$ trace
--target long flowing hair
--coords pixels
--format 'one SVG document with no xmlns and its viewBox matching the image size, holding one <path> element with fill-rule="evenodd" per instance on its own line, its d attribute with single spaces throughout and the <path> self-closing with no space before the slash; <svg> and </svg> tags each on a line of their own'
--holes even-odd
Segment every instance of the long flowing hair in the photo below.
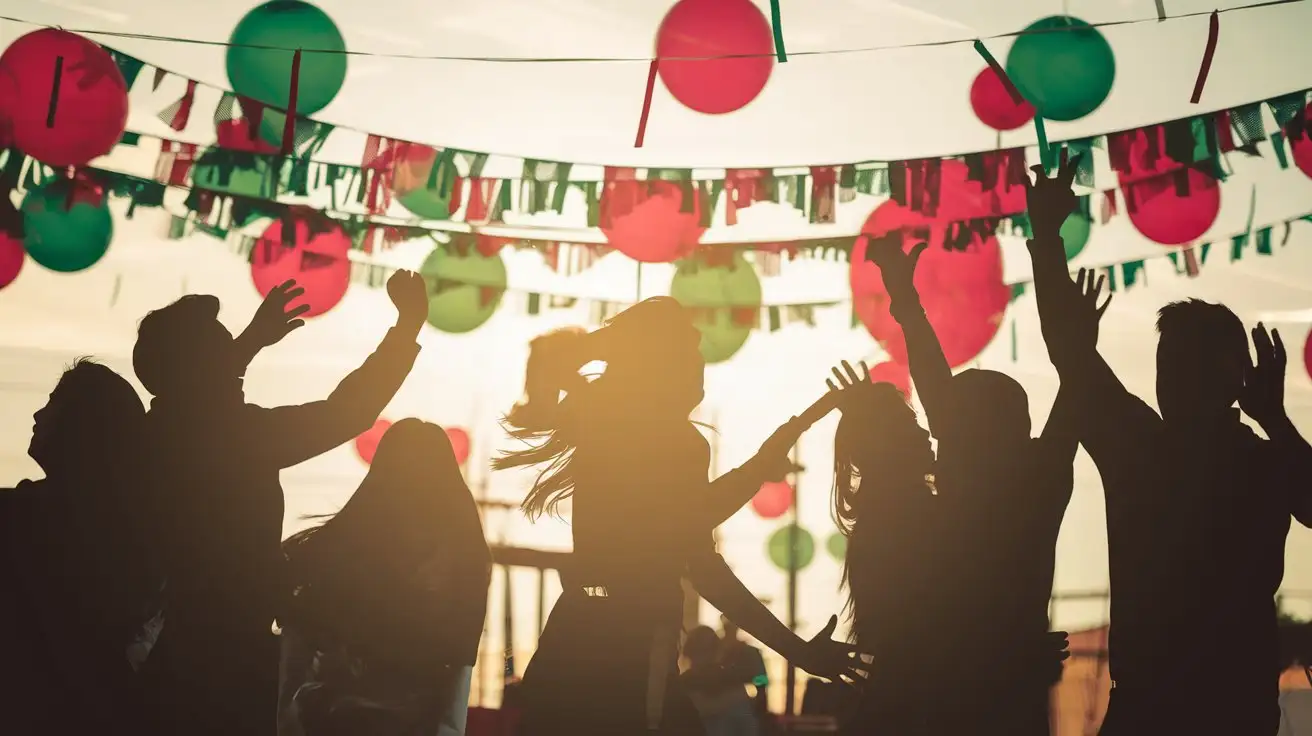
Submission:
<svg viewBox="0 0 1312 736">
<path fill-rule="evenodd" d="M 451 590 L 451 596 L 472 596 L 475 601 L 486 599 L 486 577 L 491 561 L 477 505 L 464 479 L 448 437 L 440 426 L 411 418 L 399 421 L 382 436 L 365 480 L 337 514 L 316 517 L 320 523 L 289 538 L 284 544 L 291 590 L 315 590 L 327 597 L 311 596 L 315 606 L 334 607 L 334 596 L 359 594 L 359 585 L 386 577 L 388 570 L 414 570 L 436 554 L 458 562 L 462 571 L 454 578 L 461 590 Z"/>
<path fill-rule="evenodd" d="M 633 367 L 644 361 L 658 362 L 682 353 L 679 349 L 691 343 L 693 353 L 700 336 L 685 309 L 669 297 L 657 297 L 643 301 L 613 317 L 604 327 L 591 333 L 579 327 L 561 328 L 532 340 L 526 369 L 525 396 L 505 417 L 503 423 L 511 437 L 526 444 L 524 448 L 506 452 L 492 462 L 494 470 L 544 465 L 521 507 L 530 520 L 546 515 L 558 516 L 561 503 L 573 496 L 577 477 L 573 461 L 576 452 L 590 431 L 604 432 L 615 427 L 608 419 L 624 412 L 636 398 L 650 391 L 652 386 L 625 386 L 636 373 Z M 607 363 L 606 371 L 598 377 L 584 377 L 579 370 L 595 360 Z M 660 373 L 645 372 L 655 380 L 660 380 Z"/>
</svg>

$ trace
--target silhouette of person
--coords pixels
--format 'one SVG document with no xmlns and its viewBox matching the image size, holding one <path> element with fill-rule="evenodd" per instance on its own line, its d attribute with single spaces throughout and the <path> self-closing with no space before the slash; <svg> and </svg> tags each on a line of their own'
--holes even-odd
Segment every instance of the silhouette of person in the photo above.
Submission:
<svg viewBox="0 0 1312 736">
<path fill-rule="evenodd" d="M 707 736 L 756 736 L 760 729 L 753 702 L 742 685 L 741 672 L 735 672 L 733 666 L 722 660 L 721 638 L 712 628 L 699 626 L 688 632 L 683 647 L 683 654 L 690 666 L 679 677 L 702 719 Z"/>
<path fill-rule="evenodd" d="M 397 321 L 374 353 L 324 400 L 299 406 L 264 408 L 245 403 L 242 373 L 252 357 L 303 324 L 304 307 L 288 308 L 303 291 L 290 281 L 272 290 L 243 334 L 235 340 L 217 318 L 220 304 L 213 296 L 189 295 L 143 318 L 132 359 L 139 380 L 153 396 L 145 427 L 152 456 L 153 527 L 165 573 L 163 632 L 145 667 L 154 714 L 163 733 L 270 735 L 276 728 L 279 649 L 272 628 L 282 584 L 281 530 L 284 507 L 279 472 L 338 446 L 368 429 L 408 375 L 419 352 L 415 341 L 427 314 L 425 286 L 418 275 L 400 270 L 388 280 L 387 290 L 398 311 Z"/>
<path fill-rule="evenodd" d="M 805 427 L 829 410 L 828 397 L 775 432 L 748 463 L 708 484 L 709 446 L 688 417 L 702 399 L 704 363 L 699 351 L 700 337 L 687 311 L 671 298 L 654 298 L 625 310 L 598 331 L 566 330 L 539 337 L 531 346 L 526 382 L 527 399 L 506 417 L 513 434 L 530 446 L 497 459 L 494 468 L 546 464 L 523 506 L 530 518 L 557 511 L 562 500 L 572 499 L 573 555 L 562 575 L 563 592 L 553 609 L 522 683 L 522 734 L 601 733 L 701 734 L 700 719 L 677 681 L 677 653 L 683 602 L 681 579 L 686 575 L 700 594 L 756 638 L 806 670 L 825 677 L 855 676 L 850 646 L 829 640 L 836 618 L 808 643 L 780 623 L 741 583 L 715 551 L 711 532 L 788 463 L 787 453 Z M 604 360 L 606 371 L 590 382 L 578 373 L 585 363 Z"/>
<path fill-rule="evenodd" d="M 890 310 L 905 335 L 910 371 L 930 429 L 939 442 L 934 486 L 948 497 L 949 529 L 944 530 L 957 548 L 953 589 L 961 594 L 959 624 L 948 629 L 961 637 L 956 653 L 972 661 L 988 661 L 1000 669 L 956 711 L 969 723 L 988 724 L 992 732 L 1010 734 L 1049 734 L 1048 689 L 1053 684 L 1048 612 L 1052 591 L 1057 537 L 1073 488 L 1073 462 L 1078 445 L 1069 390 L 1060 391 L 1041 437 L 1032 439 L 1028 397 L 1017 381 L 999 372 L 973 369 L 954 376 L 920 301 L 914 282 L 916 264 L 927 245 L 921 242 L 908 255 L 897 240 L 886 240 L 869 247 L 891 299 Z"/>
<path fill-rule="evenodd" d="M 1312 451 L 1289 420 L 1283 401 L 1285 354 L 1280 338 L 1259 324 L 1252 332 L 1258 362 L 1251 361 L 1246 330 L 1238 317 L 1224 306 L 1196 300 L 1170 303 L 1158 313 L 1157 412 L 1127 390 L 1097 351 L 1097 322 L 1105 307 L 1081 292 L 1084 272 L 1073 286 L 1065 265 L 1059 227 L 1077 204 L 1071 185 L 1077 162 L 1063 157 L 1061 170 L 1049 179 L 1039 166 L 1028 196 L 1034 235 L 1030 248 L 1043 335 L 1063 385 L 1078 397 L 1078 436 L 1101 472 L 1106 498 L 1111 589 L 1110 672 L 1115 686 L 1101 732 L 1113 736 L 1159 733 L 1275 734 L 1278 730 L 1279 636 L 1274 596 L 1283 576 L 1285 542 L 1292 514 L 1307 526 L 1312 519 L 1306 480 L 1312 469 Z M 1235 402 L 1268 435 L 1265 441 L 1242 423 Z"/>
<path fill-rule="evenodd" d="M 478 511 L 444 429 L 417 419 L 405 419 L 390 427 L 382 438 L 366 478 L 341 511 L 316 526 L 292 536 L 284 545 L 289 560 L 288 583 L 293 593 L 287 612 L 279 618 L 283 642 L 283 711 L 293 703 L 304 736 L 342 733 L 391 735 L 463 733 L 472 671 L 484 626 L 491 562 Z"/>
<path fill-rule="evenodd" d="M 135 471 L 145 410 L 139 396 L 127 380 L 103 365 L 82 357 L 63 373 L 44 407 L 35 413 L 32 439 L 28 451 L 46 475 L 42 480 L 24 480 L 11 490 L 0 491 L 0 575 L 5 595 L 0 602 L 0 645 L 5 675 L 0 692 L 6 725 L 15 733 L 123 732 L 139 727 L 137 681 L 127 652 L 149 618 L 160 584 L 141 545 L 135 519 L 142 509 L 142 489 Z"/>
<path fill-rule="evenodd" d="M 739 627 L 722 614 L 720 618 L 722 632 L 720 640 L 721 651 L 720 656 L 723 666 L 735 674 L 741 684 L 745 686 L 751 685 L 755 692 L 754 701 L 756 712 L 761 720 L 769 718 L 768 697 L 768 690 L 770 682 L 761 650 L 749 644 L 739 637 Z M 776 478 L 771 481 L 782 481 L 784 478 Z"/>
</svg>

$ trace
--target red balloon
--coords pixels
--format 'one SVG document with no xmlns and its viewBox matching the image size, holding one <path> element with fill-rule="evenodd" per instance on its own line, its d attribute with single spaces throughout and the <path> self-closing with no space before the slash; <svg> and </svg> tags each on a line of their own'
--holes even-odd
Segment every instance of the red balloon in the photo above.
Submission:
<svg viewBox="0 0 1312 736">
<path fill-rule="evenodd" d="M 1002 163 L 996 184 L 986 188 L 981 180 L 971 180 L 970 169 L 962 160 L 944 159 L 936 162 L 938 178 L 937 191 L 938 198 L 937 205 L 930 218 L 945 224 L 949 223 L 1007 216 L 1024 212 L 1027 206 L 1024 184 L 1007 185 L 1009 161 Z M 933 169 L 925 162 L 909 162 L 904 169 L 905 187 L 909 200 L 915 187 L 932 188 L 928 182 Z"/>
<path fill-rule="evenodd" d="M 1157 243 L 1174 246 L 1191 243 L 1202 237 L 1215 222 L 1220 213 L 1221 195 L 1219 183 L 1214 177 L 1191 168 L 1168 175 L 1145 180 L 1123 186 L 1124 199 L 1131 223 L 1144 236 Z M 1179 185 L 1182 181 L 1185 185 L 1183 190 Z"/>
<path fill-rule="evenodd" d="M 1035 108 L 1027 101 L 1023 100 L 1017 105 L 992 67 L 987 67 L 975 78 L 970 91 L 970 101 L 975 114 L 986 125 L 998 131 L 1009 131 L 1019 128 L 1033 120 L 1036 113 Z"/>
<path fill-rule="evenodd" d="M 1305 369 L 1311 378 L 1312 376 L 1312 332 L 1310 332 L 1305 343 L 1304 353 Z"/>
<path fill-rule="evenodd" d="M 888 201 L 874 210 L 862 229 L 862 236 L 878 238 L 900 230 L 906 248 L 917 242 L 928 242 L 915 273 L 915 282 L 923 306 L 951 365 L 956 368 L 975 358 L 992 340 L 999 328 L 1011 296 L 1011 288 L 1004 284 L 1001 249 L 995 237 L 975 238 L 963 251 L 944 248 L 947 222 L 933 220 Z M 901 329 L 889 312 L 889 298 L 884 288 L 878 267 L 866 259 L 867 239 L 861 236 L 852 252 L 850 278 L 855 310 L 858 317 L 895 363 L 907 364 L 907 354 Z"/>
<path fill-rule="evenodd" d="M 457 461 L 460 465 L 464 465 L 469 457 L 471 449 L 471 440 L 469 435 L 466 430 L 456 427 L 445 428 L 448 439 L 452 446 Z"/>
<path fill-rule="evenodd" d="M 794 498 L 794 490 L 787 482 L 776 481 L 764 483 L 751 500 L 752 509 L 761 517 L 767 519 L 777 518 L 785 514 L 792 506 Z"/>
<path fill-rule="evenodd" d="M 1288 136 L 1292 151 L 1292 157 L 1295 164 L 1305 175 L 1312 178 L 1312 102 L 1300 113 L 1302 129 L 1300 135 L 1293 135 L 1292 131 Z M 1289 125 L 1286 130 L 1292 130 L 1295 126 Z"/>
<path fill-rule="evenodd" d="M 1124 185 L 1158 177 L 1182 169 L 1186 166 L 1166 155 L 1166 141 L 1165 126 L 1155 125 L 1109 136 L 1112 164 L 1117 173 L 1119 182 Z"/>
<path fill-rule="evenodd" d="M 257 130 L 252 138 L 251 134 L 250 119 L 238 118 L 225 121 L 216 125 L 217 143 L 220 148 L 230 150 L 262 154 L 273 154 L 278 152 L 278 148 L 264 141 Z"/>
<path fill-rule="evenodd" d="M 366 464 L 370 464 L 375 456 L 378 446 L 383 436 L 392 424 L 389 420 L 379 418 L 370 429 L 358 436 L 355 440 L 355 447 L 358 455 Z"/>
<path fill-rule="evenodd" d="M 872 382 L 884 382 L 889 383 L 896 387 L 906 398 L 910 399 L 912 394 L 911 378 L 907 364 L 888 361 L 879 364 L 870 369 L 870 378 Z"/>
<path fill-rule="evenodd" d="M 27 154 L 48 165 L 58 167 L 82 165 L 110 152 L 120 139 L 125 129 L 128 115 L 128 90 L 123 76 L 109 53 L 98 45 L 76 34 L 52 27 L 31 32 L 14 41 L 0 57 L 0 67 L 15 79 L 17 90 L 10 107 L 13 143 Z M 57 62 L 62 64 L 58 90 L 55 101 L 53 125 L 48 125 Z"/>
<path fill-rule="evenodd" d="M 12 131 L 12 114 L 11 109 L 17 96 L 17 83 L 12 74 L 7 68 L 0 66 L 0 149 L 10 148 L 13 144 Z"/>
<path fill-rule="evenodd" d="M 337 225 L 327 218 L 308 213 L 292 215 L 294 236 L 289 243 L 283 243 L 283 220 L 274 221 L 256 243 L 252 255 L 251 272 L 254 285 L 263 298 L 273 289 L 291 278 L 306 292 L 296 302 L 310 307 L 303 317 L 314 317 L 325 313 L 338 304 L 346 293 L 350 280 L 350 239 Z"/>
<path fill-rule="evenodd" d="M 723 114 L 738 110 L 750 103 L 760 94 L 769 79 L 775 62 L 772 30 L 769 22 L 751 0 L 680 0 L 665 16 L 655 38 L 659 75 L 672 96 L 690 109 L 707 114 Z"/>
<path fill-rule="evenodd" d="M 706 229 L 702 224 L 702 198 L 692 189 L 693 205 L 690 212 L 683 211 L 685 191 L 678 182 L 658 181 L 611 181 L 604 185 L 601 197 L 602 231 L 609 245 L 635 261 L 651 263 L 667 263 L 689 255 L 694 251 Z"/>
<path fill-rule="evenodd" d="M 18 277 L 24 264 L 26 256 L 22 238 L 10 234 L 0 229 L 0 289 L 6 287 Z M 1 193 L 0 196 L 8 196 Z"/>
</svg>

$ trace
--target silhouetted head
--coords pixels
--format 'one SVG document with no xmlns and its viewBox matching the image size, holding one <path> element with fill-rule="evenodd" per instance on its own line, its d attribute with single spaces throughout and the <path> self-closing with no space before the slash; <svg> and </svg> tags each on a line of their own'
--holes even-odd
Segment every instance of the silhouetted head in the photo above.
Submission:
<svg viewBox="0 0 1312 736">
<path fill-rule="evenodd" d="M 979 369 L 968 369 L 953 377 L 951 384 L 952 410 L 961 426 L 977 429 L 978 446 L 982 447 L 1022 442 L 1031 439 L 1032 424 L 1027 394 L 1022 386 L 1008 375 L 995 371 Z"/>
<path fill-rule="evenodd" d="M 714 630 L 706 626 L 697 626 L 688 632 L 683 647 L 683 653 L 692 668 L 714 664 L 718 658 L 720 643 L 720 638 Z"/>
<path fill-rule="evenodd" d="M 923 482 L 924 476 L 933 472 L 934 455 L 928 431 L 920 426 L 915 412 L 900 391 L 891 383 L 880 382 L 856 387 L 842 410 L 842 415 L 835 436 L 835 521 L 849 533 L 856 521 L 858 488 L 852 481 L 868 476 L 893 484 Z M 869 487 L 866 492 L 879 492 L 875 487 Z"/>
<path fill-rule="evenodd" d="M 128 381 L 111 369 L 88 358 L 80 358 L 64 372 L 44 407 L 34 414 L 33 433 L 28 452 L 49 477 L 75 472 L 92 473 L 102 472 L 106 464 L 138 449 L 135 445 L 145 411 L 140 397 Z"/>
<path fill-rule="evenodd" d="M 208 295 L 187 295 L 167 306 L 149 313 L 141 320 L 133 353 L 133 366 L 139 380 L 151 395 L 169 397 L 190 395 L 205 396 L 217 389 L 237 385 L 244 369 L 231 333 L 218 319 L 220 304 L 216 297 Z"/>
<path fill-rule="evenodd" d="M 1225 306 L 1196 299 L 1169 303 L 1159 311 L 1157 323 L 1158 334 L 1156 388 L 1159 409 L 1165 420 L 1175 420 L 1214 416 L 1232 407 L 1238 399 L 1243 388 L 1245 372 L 1250 364 L 1248 334 L 1240 318 Z"/>
</svg>

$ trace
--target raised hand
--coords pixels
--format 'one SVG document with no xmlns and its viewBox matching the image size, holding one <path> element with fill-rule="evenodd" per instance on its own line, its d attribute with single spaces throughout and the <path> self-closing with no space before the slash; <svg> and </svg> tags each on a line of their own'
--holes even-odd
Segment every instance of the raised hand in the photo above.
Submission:
<svg viewBox="0 0 1312 736">
<path fill-rule="evenodd" d="M 886 290 L 894 300 L 917 297 L 914 284 L 914 274 L 919 259 L 927 247 L 927 243 L 919 243 L 908 252 L 903 251 L 900 243 L 896 239 L 886 241 L 868 241 L 868 258 L 878 266 Z"/>
<path fill-rule="evenodd" d="M 1100 320 L 1110 304 L 1113 295 L 1108 294 L 1107 298 L 1099 307 L 1098 302 L 1106 279 L 1105 275 L 1099 275 L 1095 282 L 1091 269 L 1080 269 L 1076 279 L 1074 296 L 1076 303 L 1072 317 L 1075 327 L 1084 333 L 1084 337 L 1096 346 Z"/>
<path fill-rule="evenodd" d="M 869 369 L 864 361 L 857 363 L 862 371 L 859 375 L 848 361 L 842 361 L 840 365 L 831 368 L 834 378 L 825 380 L 830 390 L 827 396 L 831 397 L 835 405 L 841 409 L 852 400 L 854 390 L 870 386 L 871 382 Z"/>
<path fill-rule="evenodd" d="M 1287 359 L 1285 348 L 1277 329 L 1269 332 L 1260 322 L 1251 332 L 1253 339 L 1257 360 L 1249 365 L 1245 373 L 1245 383 L 1240 398 L 1240 409 L 1265 428 L 1285 417 L 1284 388 Z"/>
<path fill-rule="evenodd" d="M 417 273 L 407 270 L 397 270 L 387 281 L 387 290 L 389 297 L 398 311 L 397 327 L 412 330 L 417 334 L 427 318 L 428 310 L 428 296 L 425 282 Z"/>
<path fill-rule="evenodd" d="M 1068 151 L 1063 148 L 1060 167 L 1056 175 L 1050 179 L 1042 165 L 1031 167 L 1036 177 L 1032 184 L 1026 177 L 1028 213 L 1035 240 L 1050 242 L 1059 239 L 1062 226 L 1071 213 L 1075 211 L 1078 201 L 1072 189 L 1073 180 L 1083 154 L 1078 155 L 1073 159 L 1069 158 Z"/>
<path fill-rule="evenodd" d="M 304 325 L 305 321 L 299 317 L 311 309 L 308 305 L 290 306 L 291 302 L 304 295 L 304 289 L 298 286 L 294 280 L 288 280 L 272 289 L 260 305 L 247 328 L 242 332 L 241 340 L 255 351 L 274 345 L 292 331 Z"/>
<path fill-rule="evenodd" d="M 837 683 L 854 684 L 865 678 L 865 672 L 861 669 L 863 653 L 847 642 L 837 641 L 832 638 L 838 622 L 838 616 L 831 616 L 827 624 L 817 635 L 807 642 L 804 650 L 792 663 L 811 674 Z"/>
</svg>

